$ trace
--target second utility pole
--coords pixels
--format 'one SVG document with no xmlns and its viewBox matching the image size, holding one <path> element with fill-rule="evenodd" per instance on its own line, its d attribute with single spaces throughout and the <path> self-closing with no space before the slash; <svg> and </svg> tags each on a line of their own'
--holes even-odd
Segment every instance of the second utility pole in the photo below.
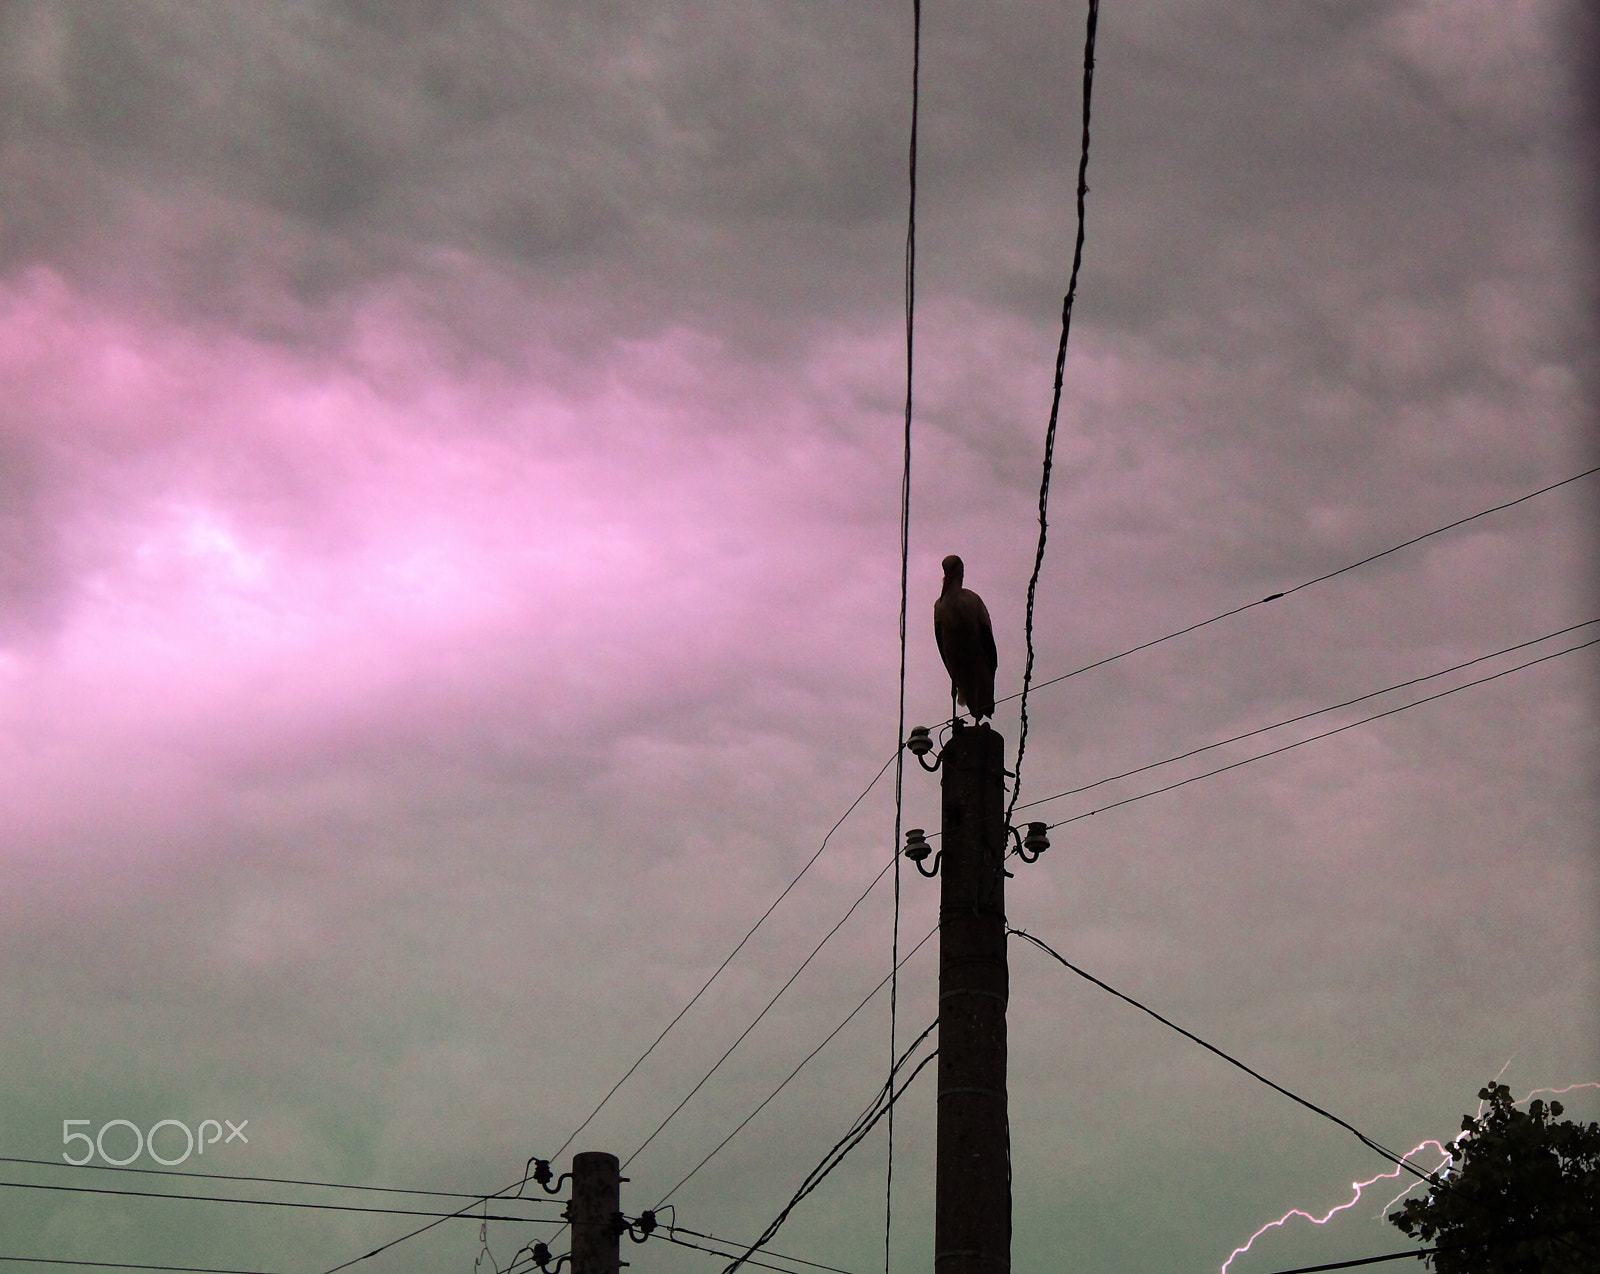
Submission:
<svg viewBox="0 0 1600 1274">
<path fill-rule="evenodd" d="M 573 1161 L 571 1195 L 566 1216 L 572 1231 L 571 1274 L 620 1274 L 620 1240 L 625 1224 L 620 1208 L 620 1168 L 617 1156 L 604 1152 L 583 1152 L 575 1155 Z"/>
<path fill-rule="evenodd" d="M 935 1262 L 935 1274 L 999 1274 L 1010 1267 L 1011 1216 L 1006 1019 L 1009 986 L 1004 905 L 1005 856 L 1003 739 L 988 726 L 962 727 L 959 723 L 942 751 L 941 886 Z"/>
</svg>

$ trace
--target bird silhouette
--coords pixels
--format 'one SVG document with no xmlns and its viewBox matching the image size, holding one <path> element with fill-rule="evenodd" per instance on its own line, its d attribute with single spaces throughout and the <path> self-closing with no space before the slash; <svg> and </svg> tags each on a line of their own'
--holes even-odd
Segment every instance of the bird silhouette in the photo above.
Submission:
<svg viewBox="0 0 1600 1274">
<path fill-rule="evenodd" d="M 965 705 L 976 720 L 993 715 L 995 705 L 994 690 L 997 656 L 990 617 L 984 602 L 976 593 L 963 587 L 964 565 L 960 556 L 950 555 L 943 559 L 944 580 L 941 595 L 934 605 L 934 629 L 939 652 L 952 681 L 953 719 L 955 701 Z"/>
</svg>

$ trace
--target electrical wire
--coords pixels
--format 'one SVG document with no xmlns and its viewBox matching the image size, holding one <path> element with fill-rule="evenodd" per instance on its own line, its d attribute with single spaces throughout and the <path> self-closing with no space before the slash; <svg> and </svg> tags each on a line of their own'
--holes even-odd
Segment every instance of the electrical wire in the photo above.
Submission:
<svg viewBox="0 0 1600 1274">
<path fill-rule="evenodd" d="M 899 674 L 899 719 L 894 730 L 894 917 L 890 930 L 890 1074 L 893 1078 L 899 1022 L 899 915 L 901 911 L 901 867 L 899 841 L 906 811 L 906 715 L 906 613 L 910 600 L 910 427 L 917 341 L 917 119 L 922 109 L 922 0 L 912 0 L 910 29 L 910 144 L 907 148 L 906 253 L 906 438 L 901 466 L 901 615 L 898 622 L 902 664 Z M 890 1241 L 894 1220 L 894 1112 L 891 1108 L 883 1178 L 883 1274 L 890 1274 Z"/>
<path fill-rule="evenodd" d="M 1005 823 L 1008 827 L 1021 789 L 1021 777 L 1029 727 L 1027 704 L 1035 655 L 1033 636 L 1036 593 L 1045 554 L 1048 530 L 1048 503 L 1064 378 L 1065 361 L 1085 239 L 1085 202 L 1088 191 L 1086 180 L 1090 138 L 1090 115 L 1098 9 L 1098 0 L 1088 0 L 1082 87 L 1081 141 L 1076 198 L 1076 237 L 1068 287 L 1062 303 L 1061 330 L 1055 364 L 1052 402 L 1047 426 L 1038 501 L 1039 530 L 1035 559 L 1027 591 L 1025 622 L 1026 655 L 1021 700 L 1019 736 L 1015 775 Z"/>
<path fill-rule="evenodd" d="M 1322 1272 L 1356 1267 L 1404 1259 L 1419 1259 L 1437 1252 L 1438 1248 L 1423 1248 L 1377 1256 L 1309 1266 L 1304 1266 L 1289 1270 L 1277 1271 L 1273 1274 L 1318 1274 Z"/>
<path fill-rule="evenodd" d="M 465 1210 L 449 1214 L 417 1210 L 377 1208 L 335 1204 L 180 1194 L 92 1187 L 6 1181 L 0 1181 L 0 1187 L 130 1197 L 210 1202 L 387 1215 L 398 1215 L 435 1218 L 439 1221 L 461 1217 L 475 1220 L 479 1217 L 465 1217 Z M 497 1215 L 487 1219 L 526 1222 L 545 1219 Z M 525 1200 L 529 1202 L 546 1202 L 542 1200 Z"/>
<path fill-rule="evenodd" d="M 1234 608 L 1080 667 L 1034 686 L 1037 691 L 1061 682 L 1257 607 L 1283 598 L 1356 569 L 1425 540 L 1494 513 L 1499 512 L 1600 472 L 1600 465 L 1588 469 L 1503 503 L 1479 511 L 1428 531 L 1354 562 L 1284 590 Z M 1021 697 L 1020 691 L 996 701 L 1002 703 Z"/>
<path fill-rule="evenodd" d="M 482 1196 L 453 1213 L 437 1217 L 426 1224 L 395 1238 L 361 1255 L 352 1258 L 323 1272 L 323 1274 L 337 1274 L 341 1271 L 373 1257 L 434 1228 L 447 1220 L 463 1218 L 475 1220 L 480 1218 L 469 1215 L 470 1209 L 491 1199 L 503 1198 L 513 1189 L 518 1190 L 517 1198 L 528 1180 L 525 1167 L 524 1174 L 491 1195 Z"/>
<path fill-rule="evenodd" d="M 778 1260 L 782 1260 L 835 1274 L 851 1274 L 851 1272 L 838 1267 L 820 1263 L 764 1248 L 763 1254 Z M 671 1234 L 686 1234 L 713 1242 L 729 1244 L 735 1247 L 742 1247 L 746 1245 L 710 1234 L 703 1234 L 690 1228 L 674 1224 L 668 1228 Z M 731 1257 L 736 1253 L 723 1253 Z"/>
<path fill-rule="evenodd" d="M 1145 1005 L 1074 965 L 1037 937 L 1008 925 L 1006 932 L 1022 938 L 1045 952 L 1072 972 L 1138 1009 L 1221 1058 L 1275 1091 L 1350 1132 L 1364 1145 L 1398 1167 L 1436 1188 L 1454 1189 L 1435 1174 L 1419 1168 L 1405 1156 L 1398 1154 L 1372 1139 L 1349 1123 L 1272 1081 L 1220 1049 L 1167 1019 Z M 1593 1255 L 1558 1232 L 1554 1237 L 1565 1246 L 1583 1255 Z"/>
<path fill-rule="evenodd" d="M 1330 712 L 1399 689 L 1424 682 L 1595 624 L 1600 620 L 1590 620 L 1442 669 L 1350 699 L 1201 746 L 1188 751 L 1024 804 L 1017 808 L 1028 809 L 1074 795 L 1288 725 Z M 1257 755 L 1048 825 L 1050 830 L 1126 804 L 1135 802 L 1294 748 L 1405 710 L 1595 644 L 1591 641 L 1579 644 L 1442 692 Z M 931 841 L 942 833 L 935 831 L 926 834 Z"/>
<path fill-rule="evenodd" d="M 1451 1188 L 1434 1174 L 1418 1167 L 1407 1158 L 1389 1149 L 1360 1131 L 1351 1124 L 1267 1078 L 1227 1053 L 1070 962 L 1043 941 L 1024 931 L 1007 925 L 1007 933 L 1020 937 L 1043 951 L 1074 973 L 1136 1008 L 1219 1057 L 1275 1091 L 1350 1132 L 1364 1145 L 1398 1167 L 1430 1185 Z M 1351 1264 L 1361 1264 L 1400 1257 L 1382 1257 L 1356 1261 Z M 1564 1245 L 1581 1252 L 1579 1246 L 1559 1236 Z M 1331 1269 L 1344 1267 L 1336 1264 L 1310 1268 Z M 1283 1274 L 1305 1274 L 1304 1271 L 1290 1271 Z M 1421 1255 L 1414 1251 L 1406 1255 Z"/>
<path fill-rule="evenodd" d="M 125 1262 L 108 1262 L 39 1257 L 0 1255 L 0 1261 L 23 1263 L 38 1263 L 112 1269 L 162 1271 L 172 1274 L 266 1274 L 260 1271 L 246 1271 L 209 1267 L 191 1267 Z"/>
<path fill-rule="evenodd" d="M 349 1184 L 302 1179 L 291 1179 L 216 1173 L 185 1172 L 173 1169 L 149 1169 L 87 1163 L 81 1164 L 7 1156 L 0 1156 L 0 1163 L 13 1163 L 43 1167 L 66 1168 L 180 1177 L 191 1179 L 297 1185 L 342 1190 L 467 1199 L 475 1206 L 487 1196 L 481 1194 Z"/>
<path fill-rule="evenodd" d="M 1409 1159 L 1380 1144 L 1349 1123 L 1265 1077 L 1242 1062 L 1191 1032 L 1177 1025 L 1150 1008 L 1073 964 L 1047 944 L 1026 931 L 1007 925 L 1007 933 L 1021 938 L 1046 953 L 1072 972 L 1136 1008 L 1284 1096 L 1350 1132 L 1364 1145 L 1395 1165 L 1424 1181 L 1428 1181 L 1431 1174 L 1411 1163 Z"/>
<path fill-rule="evenodd" d="M 1600 643 L 1600 637 L 1523 663 L 1431 695 L 1288 744 L 1135 796 L 1129 797 L 1051 824 L 1048 829 L 1053 829 L 1211 777 L 1393 715 L 1499 678 Z"/>
<path fill-rule="evenodd" d="M 1493 1240 L 1476 1242 L 1472 1247 L 1509 1245 L 1540 1237 L 1553 1238 L 1582 1255 L 1594 1256 L 1585 1248 L 1574 1244 L 1564 1236 L 1594 1229 L 1595 1223 L 1578 1223 L 1530 1231 L 1508 1231 Z M 1418 1259 L 1441 1252 L 1438 1246 L 1381 1255 L 1277 1271 L 1273 1274 L 1312 1274 L 1410 1258 Z M 1452 1248 L 1451 1252 L 1459 1257 L 1462 1249 Z"/>
<path fill-rule="evenodd" d="M 888 769 L 903 753 L 903 748 L 897 747 L 896 751 L 828 831 L 818 849 L 768 907 L 702 986 L 679 1011 L 644 1052 L 612 1087 L 590 1113 L 550 1158 L 558 1159 L 600 1112 L 622 1086 L 638 1069 L 717 979 L 781 903 L 807 873 L 827 847 L 833 835 L 866 797 Z"/>
<path fill-rule="evenodd" d="M 721 1066 L 764 1018 L 832 938 L 837 934 L 857 908 L 898 862 L 897 852 L 895 857 L 885 865 L 847 910 L 764 1007 L 689 1092 L 621 1166 L 624 1170 L 643 1152 L 711 1078 Z"/>
<path fill-rule="evenodd" d="M 667 1192 L 653 1210 L 659 1212 L 675 1193 L 693 1177 L 775 1098 L 826 1045 L 832 1041 L 892 979 L 887 975 L 868 994 L 790 1073 L 775 1089 L 708 1154 Z M 898 968 L 909 962 L 938 931 L 937 923 L 899 962 Z"/>
<path fill-rule="evenodd" d="M 895 1066 L 889 1078 L 843 1138 L 833 1146 L 807 1176 L 789 1202 L 755 1242 L 724 1270 L 722 1274 L 732 1274 L 775 1235 L 794 1210 L 864 1139 L 907 1090 L 927 1065 L 938 1057 L 937 1049 L 921 1060 L 898 1090 L 893 1089 L 894 1074 L 902 1068 L 938 1024 L 936 1018 L 907 1049 Z"/>
<path fill-rule="evenodd" d="M 1598 623 L 1600 619 L 1592 619 L 1466 661 L 1309 712 L 1288 718 L 1192 749 L 1183 753 L 1024 804 L 1017 808 L 1028 809 L 1068 796 L 1080 794 L 1106 784 L 1142 773 L 1291 724 L 1307 720 L 1400 689 L 1422 683 Z"/>
<path fill-rule="evenodd" d="M 737 1256 L 736 1252 L 713 1249 L 675 1237 L 677 1231 L 673 1230 L 658 1236 L 673 1244 L 711 1254 L 723 1259 Z M 792 1267 L 775 1265 L 765 1262 L 747 1258 L 742 1263 L 782 1272 L 780 1274 L 795 1274 Z M 809 1261 L 801 1263 L 825 1270 L 834 1270 L 838 1267 L 816 1265 Z M 839 1271 L 839 1274 L 852 1274 L 848 1271 Z"/>
<path fill-rule="evenodd" d="M 896 739 L 893 903 L 891 949 L 889 1029 L 889 1059 L 892 1076 L 897 1050 L 899 942 L 902 894 L 901 868 L 898 850 L 902 831 L 906 710 L 908 584 L 913 415 L 917 148 L 919 115 L 921 8 L 920 0 L 913 0 L 913 41 L 911 123 L 908 153 L 909 189 L 904 268 L 904 299 L 906 374 L 899 532 L 900 572 L 898 717 Z M 889 1274 L 892 1213 L 894 1148 L 894 1125 L 892 1109 L 888 1121 L 885 1179 L 884 1269 Z"/>
</svg>

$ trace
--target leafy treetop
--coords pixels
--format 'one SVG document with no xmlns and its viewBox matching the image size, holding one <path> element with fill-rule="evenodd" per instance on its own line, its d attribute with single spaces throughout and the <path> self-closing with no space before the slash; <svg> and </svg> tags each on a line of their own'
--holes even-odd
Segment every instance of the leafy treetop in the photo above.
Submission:
<svg viewBox="0 0 1600 1274">
<path fill-rule="evenodd" d="M 1479 1091 L 1480 1115 L 1463 1118 L 1462 1134 L 1450 1144 L 1451 1165 L 1430 1176 L 1427 1196 L 1410 1199 L 1387 1219 L 1405 1233 L 1435 1247 L 1427 1259 L 1439 1274 L 1596 1274 L 1600 1269 L 1600 1124 L 1555 1123 L 1564 1111 L 1560 1102 L 1532 1101 L 1525 1112 L 1516 1108 L 1507 1085 L 1492 1083 Z"/>
</svg>

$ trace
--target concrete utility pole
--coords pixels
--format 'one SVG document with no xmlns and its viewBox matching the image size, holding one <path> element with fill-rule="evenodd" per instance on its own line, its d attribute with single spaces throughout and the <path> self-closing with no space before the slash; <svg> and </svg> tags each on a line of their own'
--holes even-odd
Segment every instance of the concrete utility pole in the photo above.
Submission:
<svg viewBox="0 0 1600 1274">
<path fill-rule="evenodd" d="M 1011 1234 L 1006 1015 L 1009 986 L 1004 905 L 1004 741 L 986 724 L 973 728 L 958 724 L 942 752 L 942 814 L 935 1266 L 936 1274 L 992 1274 L 1009 1269 Z"/>
<path fill-rule="evenodd" d="M 572 1234 L 571 1253 L 571 1274 L 620 1274 L 620 1239 L 624 1229 L 620 1206 L 620 1166 L 617 1156 L 604 1152 L 580 1152 L 573 1157 L 571 1192 L 567 1215 Z"/>
</svg>

